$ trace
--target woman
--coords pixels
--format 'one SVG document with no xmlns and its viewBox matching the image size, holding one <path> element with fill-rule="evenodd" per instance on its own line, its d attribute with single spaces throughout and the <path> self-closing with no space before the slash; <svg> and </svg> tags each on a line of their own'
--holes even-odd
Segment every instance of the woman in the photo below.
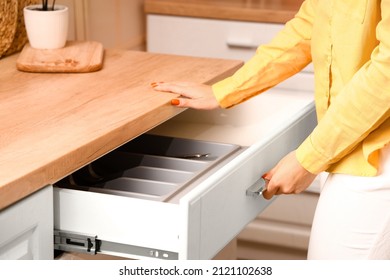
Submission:
<svg viewBox="0 0 390 280">
<path fill-rule="evenodd" d="M 324 170 L 330 173 L 322 189 L 313 224 L 308 255 L 308 259 L 341 259 L 390 258 L 390 147 L 390 22 L 390 0 L 305 0 L 297 14 L 270 43 L 259 47 L 254 57 L 232 76 L 211 86 L 180 82 L 156 83 L 151 84 L 156 90 L 178 93 L 179 97 L 172 100 L 172 105 L 200 109 L 230 108 L 266 90 L 303 69 L 308 63 L 313 62 L 315 73 L 315 96 L 318 124 L 312 133 L 299 147 L 284 158 L 263 177 L 269 181 L 264 196 L 268 200 L 275 195 L 299 193 L 306 189 L 318 174 Z"/>
</svg>

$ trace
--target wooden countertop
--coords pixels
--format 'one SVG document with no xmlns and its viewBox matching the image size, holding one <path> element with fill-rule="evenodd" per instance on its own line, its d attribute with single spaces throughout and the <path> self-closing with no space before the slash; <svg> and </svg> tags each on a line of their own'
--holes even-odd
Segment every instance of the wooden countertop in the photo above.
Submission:
<svg viewBox="0 0 390 280">
<path fill-rule="evenodd" d="M 186 57 L 139 52 L 110 50 L 105 53 L 104 68 L 98 72 L 82 74 L 46 74 L 28 73 L 17 71 L 15 66 L 17 54 L 0 60 L 0 210 L 8 206 L 49 184 L 53 184 L 67 175 L 182 111 L 169 104 L 173 94 L 156 92 L 150 87 L 150 83 L 156 81 L 181 80 L 210 83 L 217 81 L 237 70 L 241 62 L 224 60 Z"/>
<path fill-rule="evenodd" d="M 144 9 L 147 14 L 158 14 L 193 17 L 217 19 L 236 20 L 258 22 L 283 23 L 294 17 L 300 6 L 303 2 L 303 0 L 145 0 Z"/>
</svg>

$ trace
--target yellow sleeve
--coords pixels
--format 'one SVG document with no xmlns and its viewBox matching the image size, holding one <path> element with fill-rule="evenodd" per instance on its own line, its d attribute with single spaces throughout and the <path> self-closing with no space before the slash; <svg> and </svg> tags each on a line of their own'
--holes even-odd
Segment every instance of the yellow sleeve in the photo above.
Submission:
<svg viewBox="0 0 390 280">
<path fill-rule="evenodd" d="M 286 24 L 285 28 L 280 32 L 276 36 L 269 44 L 263 45 L 258 48 L 255 55 L 241 68 L 232 76 L 215 84 L 212 86 L 214 94 L 222 108 L 226 108 L 231 107 L 265 91 L 298 72 L 311 62 L 310 44 L 313 20 L 316 0 L 305 0 L 296 16 Z"/>
<path fill-rule="evenodd" d="M 304 168 L 315 174 L 325 170 L 332 164 L 337 162 L 349 153 L 369 135 L 390 117 L 390 0 L 381 0 L 381 14 L 382 18 L 376 28 L 377 39 L 379 42 L 378 46 L 372 51 L 371 58 L 352 78 L 344 87 L 329 107 L 317 126 L 311 134 L 300 146 L 297 150 L 297 158 Z"/>
</svg>

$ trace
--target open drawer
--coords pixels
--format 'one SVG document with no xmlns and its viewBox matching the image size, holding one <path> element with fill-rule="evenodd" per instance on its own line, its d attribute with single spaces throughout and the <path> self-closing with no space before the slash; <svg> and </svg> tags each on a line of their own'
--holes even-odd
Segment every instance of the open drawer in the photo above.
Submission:
<svg viewBox="0 0 390 280">
<path fill-rule="evenodd" d="M 311 93 L 306 92 L 294 93 L 277 90 L 271 90 L 234 109 L 209 112 L 187 111 L 154 129 L 148 134 L 135 139 L 58 183 L 54 191 L 54 204 L 56 248 L 62 250 L 109 254 L 134 258 L 187 259 L 210 259 L 228 243 L 271 202 L 247 192 L 250 187 L 261 184 L 261 175 L 270 169 L 286 154 L 297 147 L 314 127 L 316 121 Z"/>
</svg>

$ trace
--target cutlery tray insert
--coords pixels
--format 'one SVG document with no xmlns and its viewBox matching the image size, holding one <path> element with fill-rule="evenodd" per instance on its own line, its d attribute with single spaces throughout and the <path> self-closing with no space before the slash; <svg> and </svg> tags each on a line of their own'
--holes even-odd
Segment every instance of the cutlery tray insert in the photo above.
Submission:
<svg viewBox="0 0 390 280">
<path fill-rule="evenodd" d="M 238 150 L 240 146 L 236 145 L 161 136 L 144 134 L 75 172 L 57 183 L 56 185 L 61 187 L 119 195 L 155 200 L 165 200 L 190 183 L 219 162 Z"/>
</svg>

